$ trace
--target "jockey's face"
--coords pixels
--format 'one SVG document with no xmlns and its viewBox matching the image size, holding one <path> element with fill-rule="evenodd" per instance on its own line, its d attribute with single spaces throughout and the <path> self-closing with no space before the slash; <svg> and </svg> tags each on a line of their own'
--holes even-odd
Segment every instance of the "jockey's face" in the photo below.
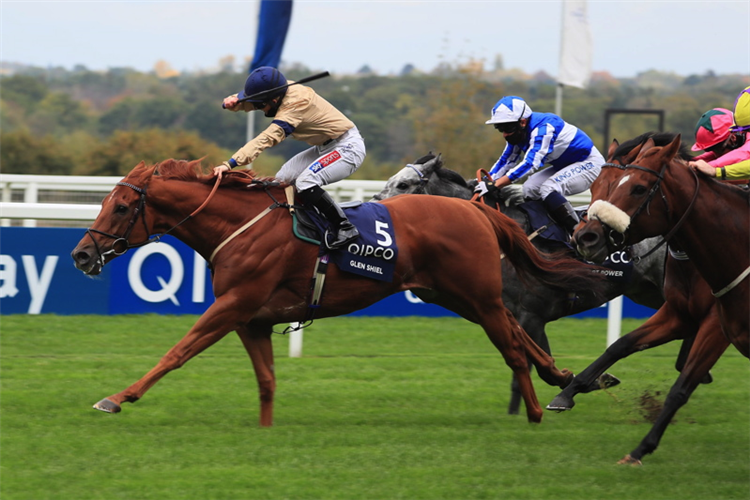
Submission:
<svg viewBox="0 0 750 500">
<path fill-rule="evenodd" d="M 517 122 L 499 124 L 495 126 L 503 135 L 507 142 L 513 145 L 519 145 L 523 143 L 525 139 L 525 132 L 528 119 L 522 119 Z"/>
<path fill-rule="evenodd" d="M 261 103 L 253 103 L 254 108 L 263 112 L 266 117 L 273 117 L 276 115 L 278 98 L 274 98 L 273 100 L 267 102 Z"/>
</svg>

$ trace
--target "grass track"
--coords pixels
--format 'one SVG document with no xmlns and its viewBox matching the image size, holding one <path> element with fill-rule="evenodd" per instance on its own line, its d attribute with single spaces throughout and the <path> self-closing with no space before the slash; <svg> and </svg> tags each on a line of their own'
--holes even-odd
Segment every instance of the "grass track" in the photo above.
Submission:
<svg viewBox="0 0 750 500">
<path fill-rule="evenodd" d="M 320 320 L 305 332 L 304 358 L 288 359 L 286 337 L 275 335 L 277 383 L 275 428 L 259 429 L 257 391 L 250 361 L 233 334 L 161 381 L 136 404 L 125 404 L 121 414 L 109 415 L 91 409 L 92 403 L 137 381 L 189 329 L 196 317 L 143 316 L 7 316 L 0 318 L 1 339 L 0 499 L 36 499 L 485 499 L 750 499 L 750 364 L 731 347 L 713 370 L 715 383 L 700 387 L 678 415 L 656 451 L 640 469 L 614 463 L 637 444 L 650 427 L 638 411 L 637 399 L 645 391 L 665 395 L 677 375 L 673 367 L 677 344 L 633 355 L 611 369 L 624 383 L 608 392 L 580 395 L 572 413 L 545 413 L 542 425 L 528 424 L 524 416 L 506 416 L 510 372 L 480 329 L 464 320 L 449 318 L 430 319 L 338 318 Z M 603 351 L 606 321 L 565 319 L 550 325 L 549 331 L 558 366 L 579 371 Z M 558 391 L 533 376 L 541 404 L 545 405 Z M 625 331 L 638 325 L 632 319 L 624 324 Z"/>
</svg>

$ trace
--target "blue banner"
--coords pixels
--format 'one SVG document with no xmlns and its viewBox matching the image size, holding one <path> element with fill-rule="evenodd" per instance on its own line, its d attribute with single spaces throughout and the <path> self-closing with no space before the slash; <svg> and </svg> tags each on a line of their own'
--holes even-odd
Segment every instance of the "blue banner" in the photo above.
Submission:
<svg viewBox="0 0 750 500">
<path fill-rule="evenodd" d="M 287 33 L 291 18 L 292 8 L 292 0 L 261 0 L 258 19 L 257 36 L 254 55 L 250 65 L 249 73 L 262 66 L 278 68 Z"/>
<path fill-rule="evenodd" d="M 70 253 L 86 233 L 83 229 L 2 227 L 0 231 L 0 315 L 53 313 L 62 315 L 83 314 L 100 314 L 104 315 L 153 313 L 164 314 L 201 314 L 214 302 L 210 273 L 203 258 L 177 239 L 167 235 L 162 241 L 131 250 L 107 264 L 99 276 L 89 277 L 74 267 Z M 457 316 L 439 306 L 422 302 L 410 292 L 396 294 L 353 314 L 357 316 Z M 653 314 L 654 310 L 633 304 L 626 298 L 623 307 L 623 317 L 647 318 Z M 603 306 L 580 314 L 574 317 L 607 317 L 607 307 Z"/>
</svg>

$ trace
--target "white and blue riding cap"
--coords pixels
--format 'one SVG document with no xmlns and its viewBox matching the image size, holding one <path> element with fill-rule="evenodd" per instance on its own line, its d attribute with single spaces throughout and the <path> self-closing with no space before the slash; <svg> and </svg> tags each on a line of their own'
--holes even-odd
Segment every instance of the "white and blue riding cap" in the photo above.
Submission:
<svg viewBox="0 0 750 500">
<path fill-rule="evenodd" d="M 513 122 L 518 121 L 523 118 L 528 118 L 532 113 L 531 109 L 522 98 L 515 96 L 505 96 L 498 101 L 492 109 L 491 118 L 485 124 L 493 124 Z"/>
</svg>

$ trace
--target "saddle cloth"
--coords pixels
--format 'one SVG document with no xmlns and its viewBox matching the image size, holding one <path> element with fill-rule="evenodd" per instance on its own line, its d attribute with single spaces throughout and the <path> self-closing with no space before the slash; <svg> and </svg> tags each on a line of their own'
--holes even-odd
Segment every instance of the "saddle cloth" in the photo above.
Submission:
<svg viewBox="0 0 750 500">
<path fill-rule="evenodd" d="M 356 226 L 359 232 L 359 237 L 344 248 L 329 251 L 331 260 L 341 270 L 382 281 L 392 282 L 398 252 L 390 214 L 384 204 L 353 202 L 341 205 L 350 221 Z M 295 236 L 305 241 L 324 247 L 321 242 L 330 223 L 314 209 L 304 207 L 294 211 L 293 229 Z"/>
<path fill-rule="evenodd" d="M 572 249 L 567 232 L 558 224 L 551 217 L 540 200 L 531 200 L 518 205 L 526 214 L 532 232 L 546 225 L 548 227 L 537 236 L 549 240 L 558 242 Z M 608 269 L 604 272 L 610 281 L 627 283 L 631 281 L 633 264 L 628 249 L 611 254 L 600 266 Z M 577 210 L 580 219 L 587 207 Z"/>
</svg>

